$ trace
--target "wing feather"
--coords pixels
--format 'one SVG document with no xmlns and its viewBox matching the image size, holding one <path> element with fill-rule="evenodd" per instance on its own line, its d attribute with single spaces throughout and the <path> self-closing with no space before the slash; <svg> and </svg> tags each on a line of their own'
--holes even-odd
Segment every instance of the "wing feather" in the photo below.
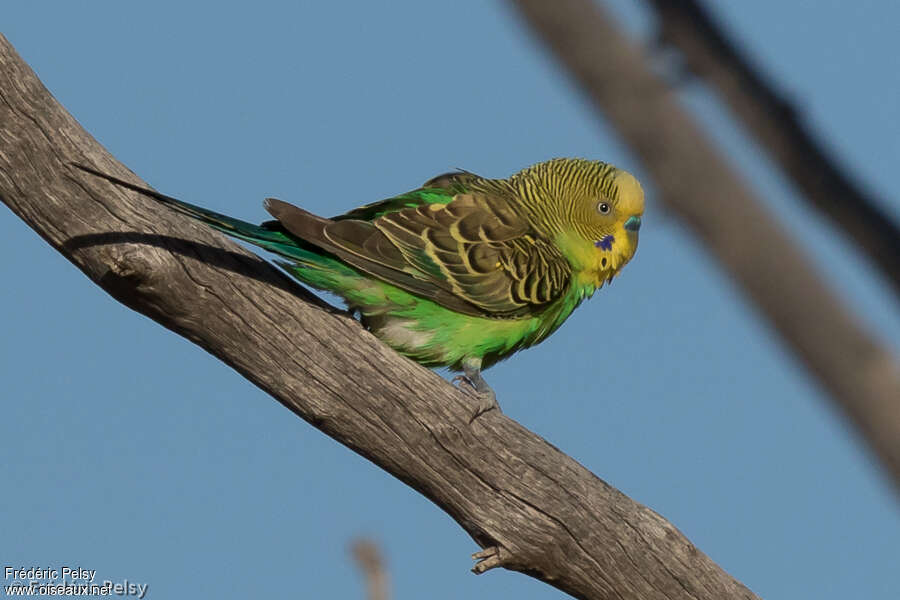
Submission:
<svg viewBox="0 0 900 600">
<path fill-rule="evenodd" d="M 451 310 L 473 315 L 507 318 L 526 315 L 538 310 L 564 293 L 571 278 L 571 266 L 555 245 L 537 235 L 509 201 L 499 195 L 475 192 L 458 193 L 449 203 L 427 203 L 401 208 L 395 203 L 390 212 L 369 209 L 364 212 L 375 218 L 368 220 L 348 218 L 354 211 L 336 220 L 324 219 L 285 203 L 274 201 L 266 206 L 289 232 L 331 253 L 364 272 L 418 295 L 429 298 Z"/>
</svg>

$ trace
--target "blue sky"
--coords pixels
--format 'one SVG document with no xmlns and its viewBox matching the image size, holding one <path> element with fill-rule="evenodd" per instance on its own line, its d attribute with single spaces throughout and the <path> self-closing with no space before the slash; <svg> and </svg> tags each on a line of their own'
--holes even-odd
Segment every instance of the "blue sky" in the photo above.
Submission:
<svg viewBox="0 0 900 600">
<path fill-rule="evenodd" d="M 150 584 L 148 598 L 193 597 L 363 598 L 363 587 L 346 549 L 356 535 L 373 536 L 387 555 L 396 598 L 560 598 L 561 592 L 523 576 L 498 570 L 478 577 L 468 573 L 475 544 L 450 518 L 409 488 L 309 426 L 202 350 L 112 300 L 5 209 L 0 216 L 3 333 L 0 372 L 4 385 L 0 437 L 4 566 L 79 566 L 97 570 L 97 578 Z M 411 189 L 435 174 L 458 167 L 499 178 L 550 156 L 584 156 L 613 162 L 643 177 L 641 167 L 500 2 L 405 2 L 377 3 L 262 2 L 244 6 L 196 3 L 15 3 L 5 7 L 2 31 L 65 107 L 118 158 L 161 191 L 250 220 L 265 219 L 260 200 L 273 195 L 327 215 Z M 486 372 L 506 412 L 562 449 L 607 481 L 666 517 L 725 569 L 764 598 L 893 598 L 900 587 L 900 514 L 896 498 L 859 440 L 718 266 L 655 200 L 653 184 L 644 178 L 650 197 L 637 256 L 618 280 L 584 304 L 550 340 Z M 718 13 L 763 68 L 797 104 L 833 152 L 900 217 L 896 180 L 900 141 L 900 81 L 896 75 L 900 6 L 890 2 L 731 2 L 716 3 Z M 843 238 L 800 202 L 789 185 L 696 83 L 681 95 L 814 258 L 876 336 L 900 353 L 900 315 L 887 288 Z M 639 2 L 617 0 L 608 5 L 638 39 L 648 40 L 651 23 Z"/>
</svg>

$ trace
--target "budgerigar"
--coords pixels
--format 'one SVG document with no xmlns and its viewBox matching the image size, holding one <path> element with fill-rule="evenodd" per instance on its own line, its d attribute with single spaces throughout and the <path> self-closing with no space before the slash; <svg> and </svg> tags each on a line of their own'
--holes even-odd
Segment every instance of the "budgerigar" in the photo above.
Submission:
<svg viewBox="0 0 900 600">
<path fill-rule="evenodd" d="M 520 350 L 538 344 L 557 329 L 583 300 L 615 276 L 635 254 L 644 206 L 643 191 L 638 181 L 629 173 L 602 162 L 577 159 L 555 159 L 526 168 L 506 179 L 487 179 L 465 171 L 437 176 L 411 192 L 360 207 L 328 219 L 276 199 L 266 199 L 265 207 L 275 220 L 256 225 L 189 204 L 85 167 L 79 168 L 150 196 L 233 237 L 247 241 L 282 257 L 277 263 L 302 283 L 343 296 L 350 310 L 357 312 L 363 325 L 396 351 L 426 366 L 462 371 L 478 402 L 472 417 L 498 406 L 494 392 L 483 379 L 481 371 Z"/>
</svg>

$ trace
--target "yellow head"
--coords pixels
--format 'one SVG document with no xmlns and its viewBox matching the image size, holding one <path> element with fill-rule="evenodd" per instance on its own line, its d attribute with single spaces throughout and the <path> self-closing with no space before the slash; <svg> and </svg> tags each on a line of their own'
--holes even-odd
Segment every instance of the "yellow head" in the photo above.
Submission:
<svg viewBox="0 0 900 600">
<path fill-rule="evenodd" d="M 580 275 L 586 280 L 599 285 L 611 279 L 634 256 L 638 243 L 638 234 L 644 209 L 644 195 L 640 184 L 630 173 L 603 162 L 578 159 L 554 159 L 528 168 L 510 178 L 518 199 L 536 229 L 555 241 Z"/>
</svg>

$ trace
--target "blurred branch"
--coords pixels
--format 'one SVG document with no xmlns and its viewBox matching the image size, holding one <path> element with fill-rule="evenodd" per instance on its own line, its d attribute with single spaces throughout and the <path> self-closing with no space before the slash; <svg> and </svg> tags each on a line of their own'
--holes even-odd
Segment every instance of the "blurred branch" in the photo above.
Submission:
<svg viewBox="0 0 900 600">
<path fill-rule="evenodd" d="M 351 552 L 362 572 L 366 582 L 367 600 L 389 600 L 387 572 L 379 548 L 374 542 L 364 539 L 360 539 L 353 542 L 351 546 Z"/>
<path fill-rule="evenodd" d="M 680 51 L 690 71 L 702 77 L 719 95 L 769 155 L 794 182 L 806 200 L 831 219 L 832 223 L 847 234 L 879 269 L 900 295 L 900 229 L 889 213 L 879 207 L 883 204 L 862 190 L 842 168 L 836 164 L 798 116 L 797 110 L 773 89 L 725 35 L 701 3 L 694 0 L 646 0 L 656 9 L 660 22 L 660 42 L 674 46 Z"/>
<path fill-rule="evenodd" d="M 140 183 L 60 106 L 9 44 L 0 35 L 0 200 L 112 297 L 206 349 L 317 428 L 392 474 L 445 510 L 485 551 L 477 554 L 476 572 L 501 567 L 525 573 L 579 598 L 632 600 L 654 598 L 689 600 L 751 599 L 756 597 L 689 542 L 671 523 L 613 488 L 546 441 L 495 410 L 469 424 L 472 399 L 435 374 L 390 350 L 349 317 L 328 311 L 276 269 L 227 238 L 140 195 L 68 167 L 71 161 L 89 165 L 109 174 Z"/>
<path fill-rule="evenodd" d="M 766 318 L 790 348 L 849 417 L 870 444 L 896 484 L 900 486 L 900 372 L 895 358 L 862 327 L 825 283 L 814 265 L 777 221 L 679 103 L 669 86 L 651 71 L 641 53 L 630 43 L 601 9 L 589 0 L 512 0 L 521 13 L 641 160 L 659 188 L 660 200 L 688 225 Z"/>
</svg>

